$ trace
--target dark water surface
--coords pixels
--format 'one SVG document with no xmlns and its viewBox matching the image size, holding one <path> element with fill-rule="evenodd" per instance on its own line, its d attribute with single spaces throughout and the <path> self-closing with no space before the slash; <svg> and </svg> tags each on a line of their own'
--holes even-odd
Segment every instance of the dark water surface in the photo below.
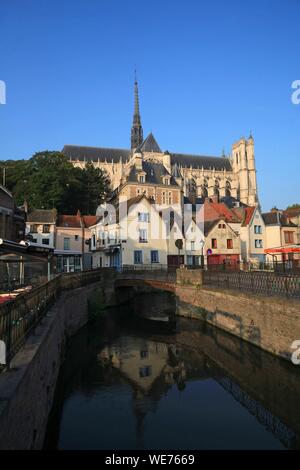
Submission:
<svg viewBox="0 0 300 470">
<path fill-rule="evenodd" d="M 63 449 L 272 449 L 299 448 L 300 422 L 300 368 L 272 356 L 234 337 L 201 322 L 180 318 L 176 333 L 161 332 L 160 326 L 149 330 L 149 325 L 138 324 L 130 313 L 121 308 L 107 310 L 102 318 L 84 328 L 71 340 L 57 390 L 55 402 L 49 422 L 45 447 Z"/>
</svg>

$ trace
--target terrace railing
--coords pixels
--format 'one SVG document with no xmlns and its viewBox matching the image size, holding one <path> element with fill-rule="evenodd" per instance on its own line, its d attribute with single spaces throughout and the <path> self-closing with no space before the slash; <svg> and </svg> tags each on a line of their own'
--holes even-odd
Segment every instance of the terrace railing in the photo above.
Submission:
<svg viewBox="0 0 300 470">
<path fill-rule="evenodd" d="M 31 290 L 19 295 L 13 299 L 0 305 L 0 339 L 4 342 L 6 347 L 6 368 L 10 366 L 11 360 L 18 350 L 24 345 L 26 338 L 30 335 L 45 316 L 50 307 L 56 300 L 62 291 L 81 287 L 103 279 L 104 274 L 109 268 L 98 269 L 76 273 L 60 274 L 51 280 L 31 289 Z M 3 370 L 5 366 L 0 366 Z"/>
<path fill-rule="evenodd" d="M 300 275 L 296 273 L 281 273 L 261 271 L 255 271 L 245 272 L 241 271 L 231 272 L 215 272 L 208 270 L 204 272 L 204 284 L 229 289 L 237 289 L 241 291 L 267 295 L 271 295 L 295 298 L 300 298 Z"/>
</svg>

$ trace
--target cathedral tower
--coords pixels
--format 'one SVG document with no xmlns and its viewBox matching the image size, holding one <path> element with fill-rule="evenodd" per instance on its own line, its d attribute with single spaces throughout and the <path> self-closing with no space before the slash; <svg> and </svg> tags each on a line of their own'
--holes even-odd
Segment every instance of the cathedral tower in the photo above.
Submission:
<svg viewBox="0 0 300 470">
<path fill-rule="evenodd" d="M 256 173 L 254 154 L 254 141 L 252 135 L 250 135 L 248 140 L 244 138 L 241 139 L 232 146 L 232 165 L 234 173 L 237 175 L 238 181 L 238 198 L 244 203 L 253 206 L 258 204 L 257 192 Z"/>
<path fill-rule="evenodd" d="M 141 145 L 143 141 L 143 131 L 142 127 L 140 114 L 139 107 L 138 85 L 136 77 L 135 76 L 134 91 L 134 107 L 133 124 L 131 128 L 131 149 L 132 151 Z"/>
</svg>

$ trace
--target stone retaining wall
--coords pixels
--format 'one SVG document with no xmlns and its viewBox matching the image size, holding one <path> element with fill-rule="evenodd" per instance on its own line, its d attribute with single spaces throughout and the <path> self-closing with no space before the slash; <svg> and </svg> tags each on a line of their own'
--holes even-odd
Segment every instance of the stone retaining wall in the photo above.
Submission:
<svg viewBox="0 0 300 470">
<path fill-rule="evenodd" d="M 49 412 L 52 406 L 56 384 L 65 349 L 66 339 L 78 331 L 88 320 L 88 299 L 92 292 L 99 287 L 99 282 L 77 289 L 64 292 L 59 299 L 39 325 L 34 334 L 29 337 L 24 347 L 13 359 L 11 370 L 0 375 L 0 449 L 41 449 L 43 445 Z M 110 287 L 107 294 L 112 295 Z"/>
<path fill-rule="evenodd" d="M 178 301 L 178 314 L 191 318 L 200 318 L 215 326 L 223 329 L 265 350 L 289 360 L 294 350 L 290 347 L 294 340 L 300 340 L 300 301 L 276 297 L 266 297 L 261 295 L 245 294 L 238 291 L 223 290 L 201 286 L 197 287 L 189 285 L 176 285 L 176 294 Z"/>
</svg>

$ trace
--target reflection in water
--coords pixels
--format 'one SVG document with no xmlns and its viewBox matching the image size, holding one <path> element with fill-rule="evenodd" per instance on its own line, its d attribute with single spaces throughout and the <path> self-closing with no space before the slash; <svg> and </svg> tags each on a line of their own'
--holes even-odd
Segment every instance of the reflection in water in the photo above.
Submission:
<svg viewBox="0 0 300 470">
<path fill-rule="evenodd" d="M 177 334 L 161 334 L 138 329 L 130 314 L 126 316 L 123 311 L 108 310 L 104 318 L 76 335 L 71 342 L 61 376 L 55 404 L 49 424 L 45 447 L 67 449 L 247 449 L 268 449 L 299 448 L 300 414 L 297 406 L 300 398 L 300 373 L 299 369 L 219 330 L 197 321 L 181 319 Z"/>
</svg>

